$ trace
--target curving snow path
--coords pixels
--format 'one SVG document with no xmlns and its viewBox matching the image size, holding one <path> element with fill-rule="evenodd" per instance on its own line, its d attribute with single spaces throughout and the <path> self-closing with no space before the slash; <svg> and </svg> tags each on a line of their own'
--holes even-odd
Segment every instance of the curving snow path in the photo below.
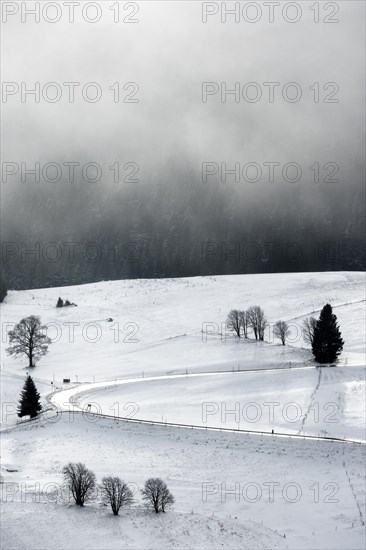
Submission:
<svg viewBox="0 0 366 550">
<path fill-rule="evenodd" d="M 65 390 L 56 391 L 48 396 L 48 400 L 57 412 L 72 412 L 124 420 L 128 422 L 141 423 L 178 427 L 183 427 L 200 430 L 223 431 L 228 431 L 238 433 L 249 433 L 272 436 L 274 435 L 282 437 L 332 441 L 344 441 L 354 443 L 366 443 L 364 439 L 356 439 L 305 434 L 296 432 L 292 433 L 288 433 L 280 432 L 276 430 L 275 434 L 270 430 L 241 429 L 233 427 L 230 428 L 205 425 L 188 424 L 177 422 L 160 421 L 149 419 L 134 418 L 126 414 L 126 416 L 121 416 L 114 414 L 104 414 L 100 412 L 93 412 L 92 408 L 86 403 L 80 403 L 84 398 L 91 393 L 107 390 L 130 384 L 142 384 L 160 381 L 173 381 L 181 379 L 207 377 L 221 377 L 231 375 L 237 376 L 252 372 L 258 373 L 258 369 L 251 371 L 237 371 L 233 373 L 227 371 L 221 372 L 188 373 L 184 374 L 168 375 L 122 379 L 118 379 L 93 383 L 79 384 Z M 295 368 L 267 369 L 262 369 L 262 371 L 274 371 L 285 370 L 290 371 L 294 370 L 315 369 L 317 367 L 293 367 Z M 129 408 L 124 407 L 124 411 Z"/>
</svg>

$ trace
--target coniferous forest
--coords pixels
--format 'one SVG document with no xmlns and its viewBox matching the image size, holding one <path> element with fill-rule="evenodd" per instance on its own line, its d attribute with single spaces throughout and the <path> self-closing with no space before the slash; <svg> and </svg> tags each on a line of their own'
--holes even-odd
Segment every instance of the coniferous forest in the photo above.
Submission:
<svg viewBox="0 0 366 550">
<path fill-rule="evenodd" d="M 129 278 L 151 278 L 250 273 L 313 271 L 364 270 L 365 262 L 362 240 L 364 232 L 364 189 L 362 181 L 345 184 L 304 182 L 293 184 L 285 182 L 241 184 L 230 182 L 202 182 L 199 175 L 174 167 L 174 181 L 168 178 L 120 184 L 102 181 L 97 183 L 20 184 L 3 185 L 3 205 L 2 262 L 7 288 L 18 289 L 77 284 L 103 280 Z"/>
</svg>

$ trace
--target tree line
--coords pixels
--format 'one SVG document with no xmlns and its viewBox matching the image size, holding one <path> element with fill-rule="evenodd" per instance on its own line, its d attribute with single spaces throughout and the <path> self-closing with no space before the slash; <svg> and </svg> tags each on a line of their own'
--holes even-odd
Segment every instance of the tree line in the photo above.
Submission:
<svg viewBox="0 0 366 550">
<path fill-rule="evenodd" d="M 97 485 L 95 474 L 82 463 L 68 463 L 62 470 L 65 482 L 77 506 L 84 506 L 85 502 L 92 499 Z M 133 494 L 128 484 L 123 481 L 119 476 L 108 476 L 102 478 L 102 482 L 100 486 L 102 493 L 102 503 L 111 507 L 113 515 L 117 516 L 120 510 L 123 506 L 130 505 L 134 502 Z M 165 513 L 167 508 L 173 505 L 175 500 L 166 483 L 160 478 L 150 478 L 145 481 L 144 487 L 141 491 L 142 497 L 148 507 L 152 508 L 157 514 L 161 512 Z"/>
<path fill-rule="evenodd" d="M 148 175 L 147 181 L 133 186 L 125 185 L 106 192 L 105 181 L 101 186 L 65 185 L 61 182 L 46 191 L 43 185 L 7 185 L 2 191 L 3 207 L 3 267 L 9 289 L 24 289 L 74 285 L 99 281 L 142 278 L 182 277 L 252 273 L 364 270 L 366 264 L 363 244 L 365 228 L 364 177 L 355 183 L 324 185 L 256 185 L 239 186 L 233 183 L 205 185 L 177 160 L 170 177 L 167 172 Z M 70 259 L 65 243 L 77 243 L 74 256 Z M 215 253 L 203 255 L 204 243 L 213 243 Z M 59 253 L 42 249 L 49 243 L 57 243 Z M 88 255 L 85 251 L 91 243 L 96 243 Z M 36 243 L 41 243 L 41 251 L 37 252 Z M 231 253 L 239 245 L 240 252 Z"/>
<path fill-rule="evenodd" d="M 318 321 L 315 317 L 306 318 L 303 322 L 302 331 L 304 340 L 310 344 L 316 361 L 320 363 L 327 363 L 334 362 L 343 349 L 344 342 L 341 335 L 336 316 L 333 312 L 332 308 L 330 304 L 326 304 L 322 309 Z M 233 331 L 239 339 L 243 335 L 246 340 L 248 337 L 248 330 L 251 329 L 256 340 L 264 341 L 265 328 L 269 325 L 263 309 L 259 306 L 252 306 L 245 310 L 232 309 L 229 313 L 226 322 L 227 328 Z M 280 339 L 284 346 L 290 333 L 290 327 L 286 321 L 280 320 L 275 323 L 273 330 L 274 336 Z"/>
</svg>

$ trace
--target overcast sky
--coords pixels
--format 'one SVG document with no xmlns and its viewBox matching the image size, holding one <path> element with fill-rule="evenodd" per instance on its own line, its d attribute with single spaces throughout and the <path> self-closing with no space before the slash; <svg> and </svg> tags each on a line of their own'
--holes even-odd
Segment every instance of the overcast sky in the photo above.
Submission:
<svg viewBox="0 0 366 550">
<path fill-rule="evenodd" d="M 54 24 L 46 22 L 34 23 L 31 15 L 22 24 L 19 13 L 10 16 L 3 26 L 2 51 L 2 78 L 4 82 L 26 83 L 31 87 L 38 81 L 41 86 L 52 81 L 62 86 L 62 98 L 58 103 L 36 102 L 30 96 L 24 104 L 20 100 L 20 93 L 8 97 L 2 105 L 3 161 L 27 162 L 74 161 L 112 162 L 134 160 L 145 167 L 145 177 L 153 170 L 158 172 L 169 160 L 175 159 L 199 172 L 202 161 L 256 161 L 303 162 L 309 165 L 316 161 L 336 161 L 342 164 L 343 173 L 350 178 L 359 176 L 364 156 L 364 90 L 365 78 L 364 41 L 364 2 L 340 1 L 339 24 L 314 23 L 314 14 L 309 8 L 314 2 L 300 2 L 303 14 L 299 22 L 290 25 L 277 11 L 274 23 L 268 23 L 268 11 L 255 25 L 229 17 L 226 23 L 220 22 L 220 13 L 212 16 L 203 24 L 201 2 L 150 2 L 138 2 L 137 24 L 113 23 L 112 2 L 102 2 L 102 18 L 93 25 L 82 20 L 79 9 L 75 9 L 75 23 L 68 23 L 68 10 L 61 1 L 62 20 Z M 236 83 L 258 82 L 263 92 L 263 98 L 256 103 L 234 102 L 231 95 L 222 104 L 219 92 L 202 103 L 202 82 L 226 82 L 229 89 Z M 115 83 L 138 83 L 137 103 L 113 103 L 113 92 L 107 88 Z M 319 81 L 321 100 L 326 95 L 322 87 L 327 81 L 339 84 L 338 103 L 314 103 L 314 93 L 308 87 Z M 89 82 L 98 82 L 104 95 L 98 103 L 89 103 L 81 98 L 80 87 Z M 302 89 L 304 95 L 298 103 L 284 102 L 281 92 L 283 84 L 296 81 Z M 81 86 L 75 89 L 75 104 L 68 103 L 68 90 L 62 82 L 80 82 Z M 269 103 L 265 82 L 279 82 L 274 103 Z M 121 18 L 132 12 L 132 8 L 121 12 Z M 134 90 L 131 86 L 122 96 Z"/>
</svg>

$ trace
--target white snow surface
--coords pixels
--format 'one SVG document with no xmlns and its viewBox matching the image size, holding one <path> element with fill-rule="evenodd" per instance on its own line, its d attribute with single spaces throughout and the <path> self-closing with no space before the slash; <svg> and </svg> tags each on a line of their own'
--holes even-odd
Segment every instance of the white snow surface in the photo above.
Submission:
<svg viewBox="0 0 366 550">
<path fill-rule="evenodd" d="M 81 286 L 10 292 L 1 307 L 2 333 L 1 382 L 2 414 L 2 525 L 1 548 L 277 548 L 364 548 L 365 497 L 364 444 L 281 438 L 276 433 L 336 436 L 365 442 L 365 418 L 364 301 L 365 282 L 364 273 L 334 272 L 232 276 L 103 282 Z M 6 356 L 6 333 L 12 324 L 31 314 L 40 315 L 54 341 L 48 353 L 31 372 L 46 408 L 49 397 L 59 412 L 48 411 L 35 420 L 18 422 L 15 409 L 27 367 L 25 359 Z M 95 498 L 82 510 L 65 501 L 61 469 L 68 461 L 84 461 L 100 479 L 105 475 L 119 475 L 135 488 L 135 504 L 115 519 Z M 333 305 L 346 344 L 336 366 L 317 368 L 307 345 L 302 341 L 300 327 L 305 316 L 316 315 L 326 302 Z M 226 315 L 231 308 L 245 309 L 256 304 L 263 306 L 270 324 L 264 342 L 237 340 L 225 328 Z M 174 508 L 159 517 L 144 508 L 138 492 L 148 476 L 165 478 L 176 499 Z M 91 402 L 93 412 L 151 420 L 276 432 L 273 436 L 250 435 L 131 423 L 73 412 L 87 407 Z M 272 327 L 279 318 L 291 322 L 291 341 L 285 346 L 273 340 Z M 55 309 L 58 296 L 76 303 L 77 307 Z M 62 384 L 63 378 L 71 378 L 71 384 Z M 272 418 L 269 403 L 275 404 Z M 203 323 L 210 324 L 206 335 Z"/>
</svg>

